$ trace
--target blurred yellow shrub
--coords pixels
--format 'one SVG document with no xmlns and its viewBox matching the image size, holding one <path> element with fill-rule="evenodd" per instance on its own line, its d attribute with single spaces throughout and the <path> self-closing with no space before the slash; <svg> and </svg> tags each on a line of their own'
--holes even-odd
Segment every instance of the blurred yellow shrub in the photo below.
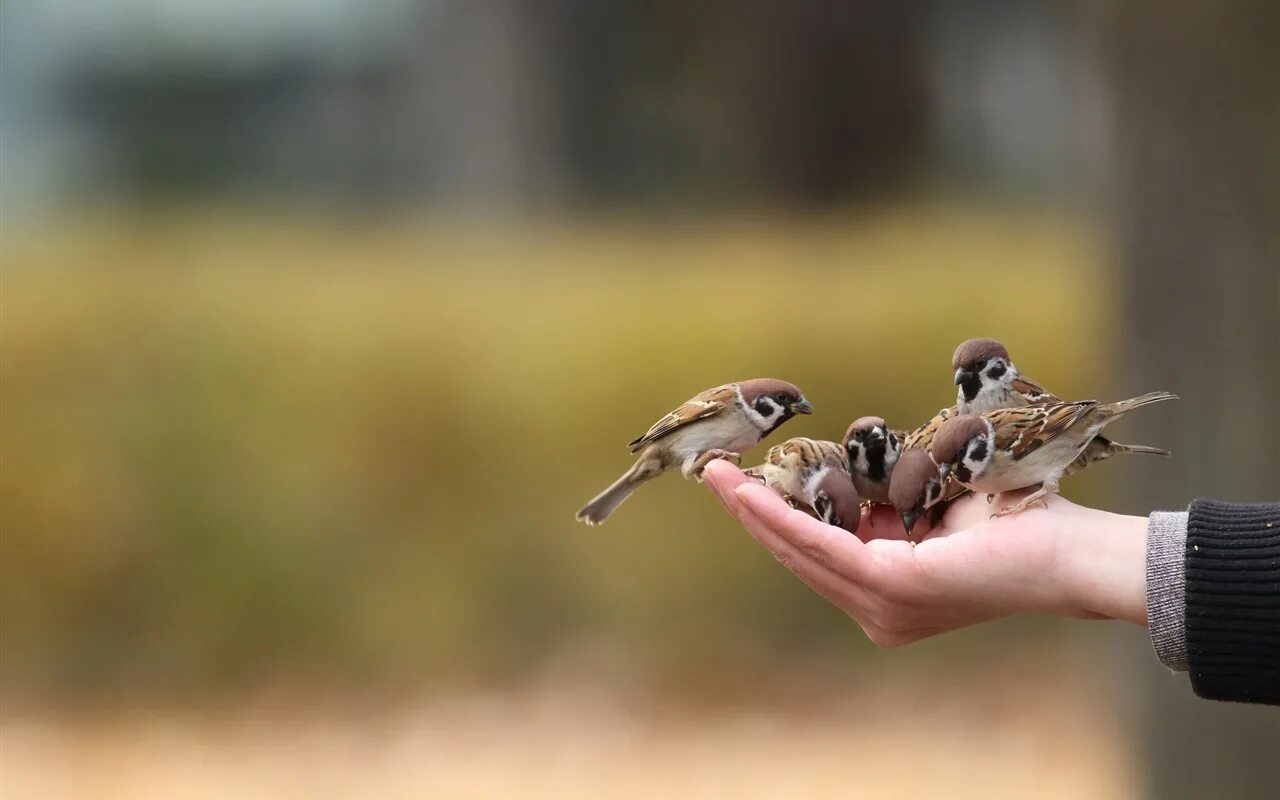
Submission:
<svg viewBox="0 0 1280 800">
<path fill-rule="evenodd" d="M 193 691 L 281 679 L 385 686 L 523 674 L 559 646 L 605 641 L 623 663 L 654 671 L 775 662 L 791 648 L 845 647 L 858 640 L 840 618 L 771 563 L 700 488 L 671 478 L 642 490 L 601 530 L 575 525 L 572 511 L 628 465 L 624 442 L 695 391 L 728 380 L 768 374 L 800 383 L 819 410 L 785 433 L 836 437 L 854 416 L 876 412 L 906 428 L 951 400 L 949 357 L 956 342 L 974 334 L 1002 337 L 1026 371 L 1069 396 L 1101 393 L 1109 291 L 1093 240 L 1067 220 L 1026 212 L 928 207 L 877 210 L 816 220 L 746 219 L 693 223 L 622 220 L 507 226 L 230 218 L 208 214 L 107 219 L 7 245 L 4 255 L 0 391 L 0 651 L 6 688 L 41 690 Z"/>
</svg>

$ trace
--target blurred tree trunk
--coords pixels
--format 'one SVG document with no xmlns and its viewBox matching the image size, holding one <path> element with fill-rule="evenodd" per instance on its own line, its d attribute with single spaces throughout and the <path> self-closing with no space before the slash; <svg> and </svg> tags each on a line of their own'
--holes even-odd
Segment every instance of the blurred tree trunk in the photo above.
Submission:
<svg viewBox="0 0 1280 800">
<path fill-rule="evenodd" d="M 1263 0 L 1186 4 L 1133 0 L 1094 5 L 1092 18 L 1112 99 L 1111 197 L 1124 291 L 1121 351 L 1122 391 L 1170 389 L 1182 395 L 1175 412 L 1137 415 L 1125 436 L 1174 448 L 1174 460 L 1157 469 L 1124 471 L 1132 480 L 1127 501 L 1133 509 L 1181 509 L 1197 495 L 1244 501 L 1280 498 L 1280 425 L 1280 97 L 1280 5 Z M 1126 654 L 1145 731 L 1150 795 L 1161 798 L 1256 797 L 1280 785 L 1280 719 L 1276 710 L 1195 699 L 1184 676 L 1164 678 L 1147 647 Z"/>
</svg>

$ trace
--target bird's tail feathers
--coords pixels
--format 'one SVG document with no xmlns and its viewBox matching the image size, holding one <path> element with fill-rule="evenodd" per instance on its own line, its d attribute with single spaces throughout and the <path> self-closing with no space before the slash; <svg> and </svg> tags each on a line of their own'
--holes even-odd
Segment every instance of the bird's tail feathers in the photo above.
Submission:
<svg viewBox="0 0 1280 800">
<path fill-rule="evenodd" d="M 1139 408 L 1162 401 L 1178 399 L 1177 395 L 1163 391 L 1157 391 L 1148 393 L 1132 398 L 1103 405 L 1101 409 L 1109 416 L 1113 417 L 1128 413 Z"/>
<path fill-rule="evenodd" d="M 1171 451 L 1166 449 L 1149 446 L 1124 444 L 1116 442 L 1112 442 L 1112 447 L 1115 454 L 1147 454 L 1167 457 L 1171 456 Z"/>
<path fill-rule="evenodd" d="M 576 513 L 576 519 L 590 526 L 601 525 L 620 504 L 645 482 L 661 474 L 661 468 L 645 455 L 642 455 L 629 469 L 612 484 L 589 502 Z"/>
</svg>

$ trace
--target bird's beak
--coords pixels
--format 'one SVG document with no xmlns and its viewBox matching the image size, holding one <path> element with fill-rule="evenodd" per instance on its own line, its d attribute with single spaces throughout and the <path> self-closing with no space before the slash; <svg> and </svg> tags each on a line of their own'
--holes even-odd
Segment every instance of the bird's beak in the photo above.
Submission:
<svg viewBox="0 0 1280 800">
<path fill-rule="evenodd" d="M 885 437 L 884 433 L 878 428 L 873 428 L 867 432 L 867 438 L 870 440 L 883 440 Z"/>
<path fill-rule="evenodd" d="M 959 385 L 967 381 L 972 377 L 972 373 L 962 368 L 955 371 L 954 380 L 955 385 Z"/>
<path fill-rule="evenodd" d="M 948 479 L 953 468 L 953 464 L 949 462 L 939 466 L 940 478 L 944 484 Z"/>
<path fill-rule="evenodd" d="M 922 512 L 916 508 L 912 510 L 901 512 L 900 517 L 908 537 L 911 537 L 914 526 Z"/>
<path fill-rule="evenodd" d="M 802 398 L 791 405 L 790 408 L 793 413 L 804 414 L 812 414 L 814 410 L 813 405 L 806 399 Z"/>
</svg>

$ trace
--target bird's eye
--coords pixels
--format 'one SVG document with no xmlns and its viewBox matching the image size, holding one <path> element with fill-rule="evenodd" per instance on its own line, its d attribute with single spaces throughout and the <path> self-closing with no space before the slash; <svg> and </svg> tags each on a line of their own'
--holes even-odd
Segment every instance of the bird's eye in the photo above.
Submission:
<svg viewBox="0 0 1280 800">
<path fill-rule="evenodd" d="M 776 400 L 780 403 L 786 404 L 790 398 L 785 393 L 781 393 L 776 396 Z"/>
</svg>

